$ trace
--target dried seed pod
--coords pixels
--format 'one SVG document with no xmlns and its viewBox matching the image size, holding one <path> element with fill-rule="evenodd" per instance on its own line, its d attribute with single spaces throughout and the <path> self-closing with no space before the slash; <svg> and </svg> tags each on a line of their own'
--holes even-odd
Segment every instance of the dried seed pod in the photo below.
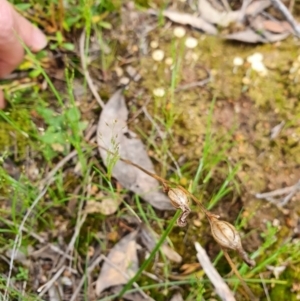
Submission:
<svg viewBox="0 0 300 301">
<path fill-rule="evenodd" d="M 187 196 L 185 192 L 178 188 L 170 188 L 168 191 L 168 196 L 173 206 L 178 209 L 182 209 L 183 210 L 182 208 L 188 207 L 189 201 Z"/>
<path fill-rule="evenodd" d="M 249 258 L 248 254 L 244 250 L 242 246 L 241 239 L 239 234 L 235 227 L 231 224 L 225 221 L 220 221 L 216 215 L 211 214 L 207 215 L 209 220 L 213 237 L 220 246 L 224 248 L 231 249 L 237 251 L 240 256 L 244 261 L 244 262 L 250 266 L 255 266 L 255 261 Z"/>
<path fill-rule="evenodd" d="M 217 243 L 222 247 L 235 250 L 239 249 L 242 246 L 240 236 L 238 232 L 235 228 L 234 226 L 227 222 L 218 220 L 217 216 L 212 215 L 210 217 L 209 215 L 209 220 L 211 227 L 212 234 Z"/>
<path fill-rule="evenodd" d="M 168 189 L 168 196 L 172 204 L 175 208 L 180 209 L 182 210 L 182 214 L 180 216 L 177 221 L 177 225 L 181 227 L 185 227 L 187 223 L 187 218 L 191 211 L 189 207 L 189 200 L 185 192 L 179 188 L 172 188 Z"/>
</svg>

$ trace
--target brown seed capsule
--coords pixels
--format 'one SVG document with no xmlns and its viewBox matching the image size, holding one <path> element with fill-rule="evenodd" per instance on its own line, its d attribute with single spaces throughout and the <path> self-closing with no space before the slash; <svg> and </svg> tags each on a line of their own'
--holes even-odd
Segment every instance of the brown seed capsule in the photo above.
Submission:
<svg viewBox="0 0 300 301">
<path fill-rule="evenodd" d="M 240 236 L 238 232 L 234 226 L 227 222 L 218 220 L 218 216 L 211 214 L 207 215 L 209 220 L 211 227 L 212 234 L 214 238 L 219 245 L 224 248 L 232 249 L 238 252 L 239 256 L 243 259 L 246 264 L 253 267 L 256 264 L 254 260 L 250 258 L 244 250 L 242 245 Z"/>
<path fill-rule="evenodd" d="M 209 215 L 209 220 L 211 227 L 212 234 L 217 243 L 222 247 L 231 249 L 236 250 L 242 248 L 241 240 L 240 236 L 238 232 L 235 228 L 234 226 L 227 222 L 218 220 L 217 216 L 212 215 L 210 217 Z"/>
<path fill-rule="evenodd" d="M 171 202 L 174 207 L 183 211 L 177 221 L 177 225 L 181 227 L 185 227 L 187 224 L 187 218 L 191 211 L 189 207 L 189 200 L 185 192 L 179 188 L 170 188 L 168 191 L 168 195 Z"/>
<path fill-rule="evenodd" d="M 189 201 L 187 196 L 185 192 L 178 188 L 170 188 L 168 192 L 168 196 L 173 206 L 178 209 L 180 208 L 181 209 L 188 207 Z"/>
</svg>

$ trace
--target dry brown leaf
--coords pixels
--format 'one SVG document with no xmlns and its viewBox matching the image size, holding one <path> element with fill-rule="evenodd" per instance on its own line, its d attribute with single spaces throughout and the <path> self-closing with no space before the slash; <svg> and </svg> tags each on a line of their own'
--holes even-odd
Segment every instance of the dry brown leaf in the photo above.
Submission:
<svg viewBox="0 0 300 301">
<path fill-rule="evenodd" d="M 101 114 L 98 125 L 97 134 L 97 141 L 98 145 L 110 150 L 114 152 L 118 147 L 118 155 L 135 163 L 149 171 L 154 172 L 154 167 L 141 140 L 133 132 L 128 129 L 127 124 L 128 112 L 122 90 L 118 90 L 110 99 L 104 108 Z M 173 208 L 167 196 L 159 190 L 159 185 L 158 181 L 143 172 L 137 168 L 118 160 L 112 169 L 112 174 L 120 183 L 124 187 L 140 195 L 145 200 L 157 209 L 166 210 L 172 210 Z M 100 153 L 105 165 L 109 164 L 107 151 L 99 147 Z M 113 156 L 109 155 L 110 159 Z"/>
<path fill-rule="evenodd" d="M 180 292 L 176 292 L 172 297 L 170 301 L 184 301 L 184 300 Z"/>
<path fill-rule="evenodd" d="M 108 256 L 101 269 L 100 273 L 96 282 L 96 293 L 98 296 L 106 289 L 112 286 L 121 285 L 125 284 L 130 279 L 135 275 L 138 270 L 137 245 L 135 239 L 136 239 L 137 231 L 134 231 L 123 238 L 112 248 Z"/>
<path fill-rule="evenodd" d="M 266 31 L 264 31 L 263 34 L 269 42 L 273 43 L 286 39 L 290 34 L 289 32 L 285 32 L 280 34 L 274 34 L 270 32 Z"/>
<path fill-rule="evenodd" d="M 203 31 L 207 33 L 212 35 L 216 35 L 218 32 L 215 26 L 214 26 L 206 21 L 202 18 L 201 17 L 197 17 L 187 13 L 183 13 L 171 10 L 166 10 L 162 12 L 163 16 L 164 16 L 169 19 L 173 22 L 184 25 L 189 25 L 195 28 Z M 151 9 L 149 12 L 150 14 L 159 15 L 156 11 Z"/>
<path fill-rule="evenodd" d="M 264 20 L 262 23 L 264 29 L 270 31 L 274 33 L 279 33 L 288 32 L 292 33 L 293 31 L 292 27 L 291 26 L 288 22 L 284 21 L 265 20 Z"/>
<path fill-rule="evenodd" d="M 192 273 L 201 268 L 201 265 L 197 262 L 195 263 L 191 263 L 185 264 L 180 267 L 181 272 L 182 271 L 181 275 L 188 275 Z"/>
<path fill-rule="evenodd" d="M 240 11 L 234 11 L 224 12 L 226 11 L 221 12 L 216 9 L 206 0 L 199 0 L 198 3 L 198 9 L 200 13 L 202 18 L 208 22 L 219 25 L 223 27 L 227 27 L 230 23 L 234 23 L 238 21 L 241 13 Z"/>
<path fill-rule="evenodd" d="M 264 43 L 269 42 L 261 36 L 256 33 L 251 29 L 247 29 L 244 31 L 237 32 L 223 36 L 224 38 L 230 40 L 234 40 L 249 43 Z"/>
<path fill-rule="evenodd" d="M 140 236 L 143 243 L 145 245 L 149 252 L 151 252 L 159 239 L 159 235 L 145 225 L 144 224 L 141 228 L 140 232 Z M 182 262 L 182 258 L 176 251 L 171 248 L 165 243 L 161 246 L 161 250 L 169 260 L 178 263 Z"/>
<path fill-rule="evenodd" d="M 251 16 L 255 16 L 267 8 L 271 5 L 271 1 L 269 0 L 258 0 L 253 2 L 247 7 L 246 11 L 246 15 Z"/>
<path fill-rule="evenodd" d="M 101 195 L 101 199 L 100 201 L 96 201 L 92 200 L 87 201 L 86 205 L 83 212 L 87 214 L 100 213 L 104 215 L 110 215 L 115 213 L 119 207 L 122 201 L 121 198 L 115 197 L 117 198 L 109 197 L 102 197 Z"/>
<path fill-rule="evenodd" d="M 287 22 L 280 22 L 268 20 L 261 16 L 258 16 L 249 20 L 251 25 L 255 30 L 260 32 L 267 41 L 272 43 L 283 40 L 289 36 L 291 31 L 288 30 L 284 30 L 284 27 L 285 26 L 285 28 L 289 28 L 286 26 L 288 25 L 282 25 L 285 23 L 289 25 L 290 30 L 292 30 L 290 26 Z M 278 34 L 274 34 L 267 30 L 268 29 L 272 29 L 275 33 L 276 31 L 281 32 Z"/>
</svg>

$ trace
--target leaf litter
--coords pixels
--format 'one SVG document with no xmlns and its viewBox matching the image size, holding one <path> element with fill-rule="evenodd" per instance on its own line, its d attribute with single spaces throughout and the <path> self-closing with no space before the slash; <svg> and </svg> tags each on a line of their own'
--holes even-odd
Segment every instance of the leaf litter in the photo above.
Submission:
<svg viewBox="0 0 300 301">
<path fill-rule="evenodd" d="M 110 287 L 125 284 L 129 281 L 128 280 L 134 276 L 138 270 L 138 266 L 137 247 L 136 239 L 138 231 L 134 231 L 121 239 L 111 250 L 107 258 L 108 260 L 104 262 L 100 273 L 96 282 L 96 293 L 98 296 L 106 289 Z"/>
<path fill-rule="evenodd" d="M 198 0 L 198 10 L 200 16 L 168 9 L 163 11 L 162 15 L 177 24 L 187 25 L 211 35 L 218 35 L 227 40 L 234 40 L 246 43 L 274 43 L 285 39 L 291 34 L 297 35 L 299 27 L 288 9 L 278 0 L 263 0 L 243 2 L 240 8 L 232 11 L 227 1 L 222 1 L 224 7 L 220 9 L 215 8 L 213 4 L 207 0 Z M 287 21 L 278 20 L 274 14 L 272 15 L 266 11 L 272 4 L 281 13 Z M 153 15 L 160 15 L 157 11 L 152 9 L 147 11 Z M 215 25 L 219 26 L 218 30 Z M 229 29 L 230 33 L 227 32 Z"/>
<path fill-rule="evenodd" d="M 111 162 L 114 158 L 104 150 L 101 146 L 111 151 L 122 158 L 127 159 L 137 164 L 150 172 L 154 173 L 154 167 L 142 142 L 135 133 L 128 129 L 127 125 L 128 113 L 122 88 L 114 93 L 107 103 L 100 115 L 97 132 L 97 141 L 99 148 L 100 154 L 105 165 L 108 166 L 113 163 L 112 174 L 123 187 L 141 196 L 144 200 L 148 202 L 154 207 L 161 210 L 169 210 L 173 209 L 167 196 L 159 190 L 159 184 L 157 180 L 149 176 L 140 170 L 121 161 Z"/>
</svg>

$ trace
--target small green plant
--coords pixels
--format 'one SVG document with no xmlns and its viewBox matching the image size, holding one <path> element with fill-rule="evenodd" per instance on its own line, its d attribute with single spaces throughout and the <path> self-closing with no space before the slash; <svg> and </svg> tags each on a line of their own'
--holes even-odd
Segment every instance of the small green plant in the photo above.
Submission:
<svg viewBox="0 0 300 301">
<path fill-rule="evenodd" d="M 39 139 L 43 142 L 43 152 L 46 159 L 50 161 L 53 158 L 59 153 L 66 154 L 70 150 L 70 146 L 73 141 L 74 134 L 70 125 L 71 124 L 78 123 L 78 129 L 81 133 L 87 126 L 86 122 L 80 121 L 80 112 L 78 108 L 74 106 L 75 107 L 68 108 L 61 113 L 57 113 L 53 110 L 49 108 L 43 107 L 36 108 L 38 113 L 45 121 L 47 125 L 45 132 L 41 135 Z"/>
</svg>

